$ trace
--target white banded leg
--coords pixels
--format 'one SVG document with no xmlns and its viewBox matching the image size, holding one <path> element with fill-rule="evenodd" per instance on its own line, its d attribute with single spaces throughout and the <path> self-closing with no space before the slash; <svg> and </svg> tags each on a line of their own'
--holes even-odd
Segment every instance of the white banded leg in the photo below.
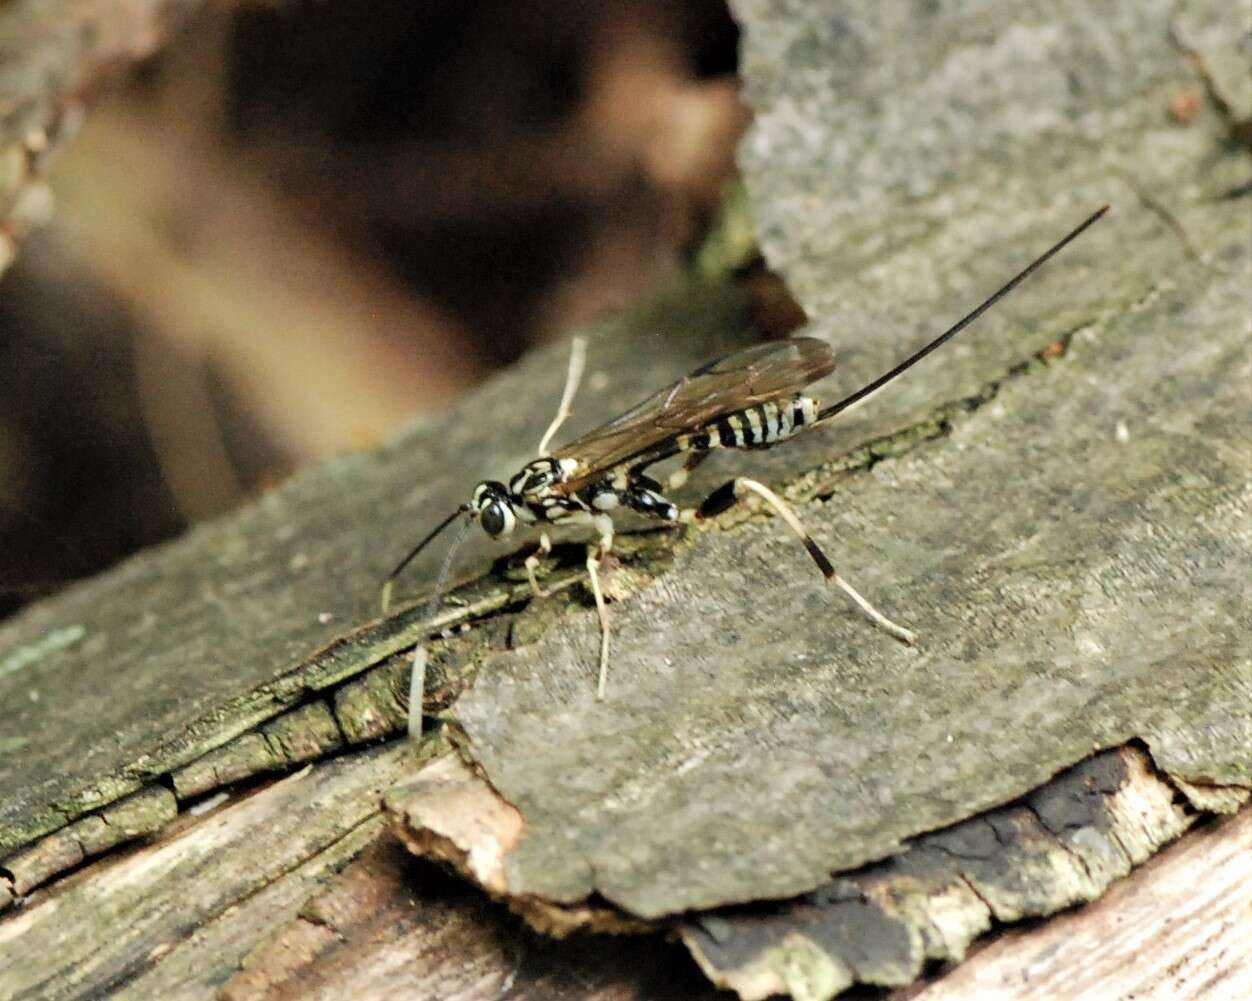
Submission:
<svg viewBox="0 0 1252 1001">
<path fill-rule="evenodd" d="M 602 700 L 605 696 L 611 632 L 606 604 L 598 575 L 599 564 L 611 551 L 614 533 L 613 521 L 606 513 L 593 516 L 593 521 L 599 533 L 600 538 L 597 544 L 589 546 L 586 564 L 601 626 L 601 639 L 597 699 Z"/>
<path fill-rule="evenodd" d="M 886 617 L 839 575 L 827 556 L 808 533 L 790 506 L 779 496 L 763 484 L 748 478 L 741 477 L 729 482 L 709 496 L 698 509 L 684 511 L 680 519 L 688 522 L 713 516 L 727 509 L 743 496 L 744 491 L 750 491 L 766 501 L 802 541 L 806 549 L 825 577 L 840 587 L 872 621 L 887 632 L 909 645 L 916 645 L 916 634 Z"/>
<path fill-rule="evenodd" d="M 582 377 L 586 353 L 586 340 L 582 337 L 574 337 L 571 341 L 571 348 L 566 380 L 558 411 L 542 437 L 535 454 L 540 457 L 546 457 L 550 454 L 548 448 L 553 437 L 571 413 L 572 403 Z"/>
<path fill-rule="evenodd" d="M 537 598 L 545 598 L 549 593 L 540 588 L 536 575 L 536 569 L 542 560 L 548 556 L 551 551 L 552 545 L 550 538 L 546 532 L 542 532 L 540 536 L 537 549 L 525 561 L 525 566 L 532 593 Z"/>
<path fill-rule="evenodd" d="M 690 473 L 708 458 L 711 453 L 706 451 L 692 451 L 688 452 L 682 465 L 671 473 L 666 481 L 665 492 L 670 492 L 679 489 L 686 483 Z"/>
</svg>

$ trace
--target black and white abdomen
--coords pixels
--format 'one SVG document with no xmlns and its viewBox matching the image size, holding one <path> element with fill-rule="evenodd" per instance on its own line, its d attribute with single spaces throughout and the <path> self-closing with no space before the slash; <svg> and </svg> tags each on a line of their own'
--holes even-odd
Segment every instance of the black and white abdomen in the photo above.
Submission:
<svg viewBox="0 0 1252 1001">
<path fill-rule="evenodd" d="M 718 418 L 696 432 L 680 436 L 677 443 L 681 449 L 700 451 L 717 448 L 734 448 L 743 449 L 766 448 L 792 437 L 805 427 L 815 423 L 817 415 L 817 401 L 810 397 L 796 396 L 789 400 L 765 402 Z"/>
</svg>

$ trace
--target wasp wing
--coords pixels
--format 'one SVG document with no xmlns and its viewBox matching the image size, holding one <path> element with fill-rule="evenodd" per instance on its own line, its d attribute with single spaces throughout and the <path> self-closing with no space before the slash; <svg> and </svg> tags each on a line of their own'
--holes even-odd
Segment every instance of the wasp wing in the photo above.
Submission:
<svg viewBox="0 0 1252 1001">
<path fill-rule="evenodd" d="M 834 370 L 832 348 L 821 339 L 800 337 L 758 345 L 706 363 L 675 383 L 663 389 L 611 421 L 556 450 L 554 458 L 574 459 L 580 464 L 574 476 L 557 488 L 565 494 L 584 486 L 589 479 L 645 453 L 679 433 L 697 429 L 721 416 L 753 405 L 787 396 Z"/>
</svg>

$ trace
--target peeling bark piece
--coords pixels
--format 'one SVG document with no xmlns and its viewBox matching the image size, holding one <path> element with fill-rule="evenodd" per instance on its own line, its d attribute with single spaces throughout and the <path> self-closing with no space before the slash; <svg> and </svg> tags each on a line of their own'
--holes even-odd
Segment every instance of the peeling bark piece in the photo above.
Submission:
<svg viewBox="0 0 1252 1001">
<path fill-rule="evenodd" d="M 401 693 L 407 693 L 409 677 L 412 667 L 412 656 L 407 654 L 390 659 L 359 678 L 340 687 L 334 695 L 334 713 L 336 721 L 349 743 L 355 744 L 378 739 L 405 731 L 407 726 L 407 707 L 401 699 Z"/>
<path fill-rule="evenodd" d="M 462 871 L 492 895 L 500 896 L 508 893 L 503 859 L 515 846 L 522 833 L 522 820 L 517 810 L 503 800 L 454 753 L 446 756 L 426 767 L 414 782 L 388 795 L 388 803 L 401 803 L 405 822 L 398 831 L 414 853 L 442 861 Z"/>
<path fill-rule="evenodd" d="M 153 785 L 108 807 L 95 818 L 88 818 L 72 827 L 87 856 L 98 854 L 128 841 L 158 831 L 173 819 L 178 811 L 174 795 L 166 787 Z"/>
<path fill-rule="evenodd" d="M 514 894 L 509 887 L 505 865 L 507 856 L 524 834 L 520 815 L 457 755 L 446 755 L 427 766 L 414 781 L 389 793 L 386 799 L 396 833 L 413 854 L 443 863 L 485 889 L 492 896 L 505 902 L 536 929 L 559 937 L 577 928 L 609 932 L 638 931 L 647 926 L 610 907 L 579 901 L 565 903 Z"/>
<path fill-rule="evenodd" d="M 272 746 L 257 732 L 242 735 L 173 772 L 171 778 L 178 800 L 186 800 L 233 782 L 278 767 L 278 759 Z"/>
<path fill-rule="evenodd" d="M 1208 785 L 1192 783 L 1174 776 L 1173 781 L 1197 810 L 1221 814 L 1234 814 L 1252 798 L 1252 790 L 1246 787 L 1225 785 Z"/>
<path fill-rule="evenodd" d="M 14 891 L 19 895 L 23 895 L 56 875 L 81 863 L 84 857 L 82 848 L 68 828 L 42 839 L 31 847 L 5 860 L 3 867 L 12 877 Z"/>
<path fill-rule="evenodd" d="M 257 731 L 246 733 L 172 773 L 171 779 L 175 792 L 181 801 L 264 772 L 294 767 L 336 752 L 343 747 L 344 738 L 326 702 L 319 701 L 288 711 L 265 724 Z"/>
<path fill-rule="evenodd" d="M 326 702 L 318 701 L 285 714 L 263 726 L 261 732 L 269 743 L 276 748 L 286 766 L 302 764 L 336 752 L 344 746 L 344 738 Z"/>
<path fill-rule="evenodd" d="M 681 936 L 713 983 L 737 991 L 745 1001 L 785 992 L 799 1001 L 824 1001 L 855 983 L 895 987 L 913 982 L 930 961 L 960 962 L 973 939 L 988 930 L 993 920 L 1007 923 L 1047 915 L 1097 898 L 1108 886 L 1189 827 L 1195 817 L 1176 805 L 1173 787 L 1153 771 L 1144 751 L 1128 748 L 1104 753 L 1071 769 L 1016 804 L 918 838 L 898 857 L 836 879 L 794 902 L 709 915 L 683 925 Z"/>
<path fill-rule="evenodd" d="M 250 957 L 245 969 L 224 985 L 220 1001 L 334 1001 L 349 997 L 392 999 L 434 998 L 461 1001 L 497 1001 L 504 996 L 519 1001 L 578 1001 L 590 997 L 610 1001 L 632 1001 L 637 998 L 710 1001 L 717 996 L 677 947 L 655 936 L 584 939 L 556 942 L 535 936 L 484 897 L 430 865 L 411 858 L 395 840 L 384 837 L 368 847 L 273 940 Z"/>
<path fill-rule="evenodd" d="M 1142 738 L 1163 770 L 1237 786 L 1252 785 L 1252 663 L 1248 661 L 1246 427 L 1249 398 L 1242 269 L 1215 269 L 1074 341 L 1063 363 L 1006 385 L 938 444 L 846 482 L 835 502 L 806 504 L 799 513 L 817 534 L 836 538 L 844 565 L 857 567 L 861 591 L 889 595 L 927 639 L 916 653 L 883 640 L 809 573 L 778 526 L 748 521 L 724 532 L 704 531 L 675 555 L 674 571 L 615 608 L 612 696 L 598 703 L 588 679 L 596 644 L 594 615 L 572 616 L 534 645 L 492 658 L 452 711 L 488 781 L 524 818 L 526 832 L 506 864 L 511 894 L 569 903 L 597 894 L 643 918 L 809 892 L 830 874 L 897 852 L 906 839 L 1019 797 L 1098 747 Z M 1152 399 L 1154 419 L 1126 444 L 1114 436 L 1118 402 Z M 1247 236 L 1216 208 L 1206 231 L 1216 252 L 1244 259 Z M 1033 817 L 1005 818 L 1013 836 L 1055 840 Z M 1177 350 L 1178 324 L 1212 331 L 1195 350 Z M 1046 863 L 1082 869 L 1082 861 L 1045 855 Z M 883 528 L 907 516 L 909 532 Z"/>
<path fill-rule="evenodd" d="M 1150 860 L 1095 903 L 1028 930 L 1009 931 L 960 966 L 924 986 L 908 991 L 900 1001 L 990 1001 L 1011 997 L 1016 1001 L 1051 1001 L 1057 997 L 1134 998 L 1138 1001 L 1239 1001 L 1252 996 L 1252 826 L 1252 810 L 1245 808 L 1238 815 L 1195 831 Z"/>
</svg>

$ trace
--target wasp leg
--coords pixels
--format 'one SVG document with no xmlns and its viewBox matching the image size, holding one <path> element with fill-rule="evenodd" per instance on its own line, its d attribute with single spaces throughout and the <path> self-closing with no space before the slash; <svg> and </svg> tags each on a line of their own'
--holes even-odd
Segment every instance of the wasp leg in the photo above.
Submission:
<svg viewBox="0 0 1252 1001">
<path fill-rule="evenodd" d="M 682 466 L 670 474 L 665 485 L 666 491 L 673 491 L 683 487 L 691 473 L 712 454 L 708 451 L 691 451 L 687 454 Z"/>
<path fill-rule="evenodd" d="M 667 522 L 674 523 L 678 521 L 681 513 L 677 506 L 662 495 L 662 486 L 654 480 L 640 473 L 634 473 L 630 479 L 629 486 L 618 494 L 620 502 L 625 506 L 639 513 Z"/>
<path fill-rule="evenodd" d="M 574 337 L 571 342 L 571 349 L 565 385 L 558 411 L 542 437 L 536 452 L 538 457 L 546 457 L 550 454 L 548 448 L 549 443 L 566 419 L 570 416 L 573 399 L 580 383 L 585 362 L 586 350 L 586 340 L 582 337 Z"/>
<path fill-rule="evenodd" d="M 728 482 L 708 496 L 698 508 L 684 510 L 680 515 L 680 520 L 690 522 L 712 517 L 728 509 L 743 497 L 745 490 L 765 499 L 799 538 L 825 578 L 840 587 L 875 624 L 900 640 L 914 646 L 918 639 L 913 632 L 895 623 L 882 614 L 838 574 L 828 557 L 808 533 L 790 506 L 769 488 L 754 480 L 741 477 Z"/>
<path fill-rule="evenodd" d="M 423 730 L 423 708 L 428 657 L 425 645 L 419 642 L 414 649 L 411 669 L 409 691 L 408 733 L 411 739 L 416 740 L 421 737 Z"/>
<path fill-rule="evenodd" d="M 538 547 L 525 561 L 525 567 L 532 592 L 535 598 L 545 598 L 550 593 L 540 588 L 536 575 L 536 569 L 542 560 L 548 556 L 552 547 L 551 539 L 546 532 L 542 532 L 539 539 Z"/>
<path fill-rule="evenodd" d="M 595 515 L 593 520 L 600 536 L 598 543 L 588 547 L 586 565 L 596 605 L 601 628 L 601 639 L 597 699 L 603 700 L 605 696 L 611 632 L 607 608 L 600 582 L 598 572 L 600 563 L 611 551 L 614 533 L 613 522 L 607 514 Z"/>
</svg>

